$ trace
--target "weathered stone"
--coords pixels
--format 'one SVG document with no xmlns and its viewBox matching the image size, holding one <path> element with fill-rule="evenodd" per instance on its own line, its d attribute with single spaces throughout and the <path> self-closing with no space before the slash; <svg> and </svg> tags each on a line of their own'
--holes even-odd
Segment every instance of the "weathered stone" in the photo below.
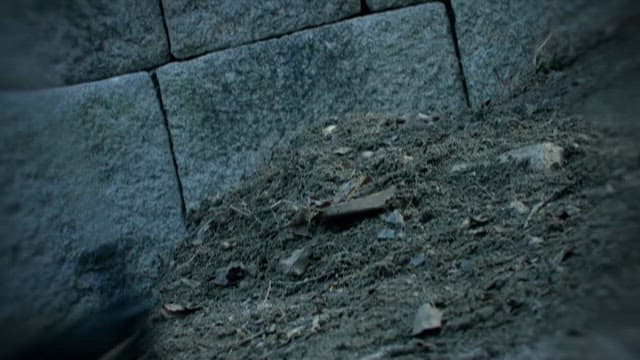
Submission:
<svg viewBox="0 0 640 360">
<path fill-rule="evenodd" d="M 10 0 L 0 2 L 0 44 L 3 54 L 0 58 L 0 88 L 7 89 L 49 87 L 101 79 L 112 76 L 153 67 L 168 62 L 170 57 L 168 42 L 163 24 L 160 5 L 157 0 L 129 1 L 125 0 L 58 1 L 44 0 Z"/>
<path fill-rule="evenodd" d="M 301 1 L 293 0 L 266 0 L 260 1 L 242 0 L 195 1 L 189 0 L 163 0 L 167 26 L 171 42 L 171 52 L 177 59 L 203 54 L 210 51 L 228 48 L 288 33 L 310 27 L 337 21 L 360 13 L 360 0 L 350 0 Z"/>
<path fill-rule="evenodd" d="M 559 69 L 569 63 L 584 50 L 605 38 L 617 19 L 637 11 L 639 7 L 637 2 L 626 0 L 598 1 L 582 0 L 570 0 L 566 1 L 544 0 L 539 1 L 517 0 L 481 2 L 474 0 L 451 0 L 455 15 L 459 49 L 472 107 L 477 108 L 488 102 L 499 102 L 519 91 L 528 84 L 537 69 Z"/>
<path fill-rule="evenodd" d="M 366 4 L 369 10 L 376 11 L 407 6 L 422 3 L 428 2 L 432 2 L 435 0 L 366 0 Z"/>
<path fill-rule="evenodd" d="M 465 107 L 458 67 L 444 6 L 438 2 L 360 18 L 259 43 L 210 54 L 188 62 L 170 64 L 158 69 L 157 73 L 173 139 L 187 207 L 194 208 L 204 197 L 226 189 L 243 175 L 260 164 L 273 146 L 284 142 L 289 131 L 313 122 L 350 113 L 366 113 L 413 114 L 455 110 Z"/>
<path fill-rule="evenodd" d="M 149 287 L 159 268 L 161 256 L 166 256 L 183 234 L 179 190 L 170 152 L 168 136 L 152 80 L 147 73 L 137 73 L 103 81 L 47 90 L 0 93 L 0 201 L 0 322 L 12 317 L 21 319 L 44 315 L 49 322 L 102 304 L 118 293 L 130 291 L 138 293 Z"/>
<path fill-rule="evenodd" d="M 565 152 L 563 148 L 550 142 L 543 142 L 545 143 L 536 144 L 527 146 L 513 150 L 499 156 L 497 160 L 501 163 L 526 163 L 528 167 L 534 170 L 548 170 L 553 168 L 562 166 L 565 160 Z"/>
<path fill-rule="evenodd" d="M 420 336 L 438 329 L 439 331 L 442 326 L 442 322 L 443 312 L 432 305 L 427 303 L 422 305 L 417 311 L 413 323 L 412 336 Z"/>
</svg>

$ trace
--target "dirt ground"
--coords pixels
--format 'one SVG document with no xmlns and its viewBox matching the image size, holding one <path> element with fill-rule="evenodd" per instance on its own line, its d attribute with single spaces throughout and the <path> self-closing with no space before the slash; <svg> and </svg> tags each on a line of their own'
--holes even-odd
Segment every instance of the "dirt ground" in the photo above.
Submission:
<svg viewBox="0 0 640 360">
<path fill-rule="evenodd" d="M 637 44 L 638 23 L 629 23 L 613 37 L 582 54 L 563 69 L 538 73 L 526 90 L 501 104 L 490 104 L 479 112 L 398 117 L 371 114 L 337 119 L 303 130 L 287 148 L 278 150 L 266 166 L 227 193 L 209 198 L 189 216 L 190 235 L 181 243 L 158 291 L 164 305 L 153 320 L 155 345 L 147 357 L 164 359 L 433 358 L 634 358 L 640 355 L 640 305 L 634 304 L 640 276 L 640 246 L 637 241 L 640 191 L 640 120 L 640 50 Z M 556 145 L 561 158 L 517 159 L 514 150 L 544 142 Z M 432 322 L 413 324 L 417 311 L 424 304 L 431 305 Z M 366 197 L 384 190 L 384 196 Z"/>
</svg>

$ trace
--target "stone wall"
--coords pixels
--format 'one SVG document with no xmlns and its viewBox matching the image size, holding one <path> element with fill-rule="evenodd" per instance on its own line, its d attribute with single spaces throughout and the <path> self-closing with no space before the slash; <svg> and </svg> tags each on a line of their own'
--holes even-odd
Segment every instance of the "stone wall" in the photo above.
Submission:
<svg viewBox="0 0 640 360">
<path fill-rule="evenodd" d="M 471 106 L 477 108 L 492 102 L 498 102 L 522 90 L 529 82 L 535 71 L 560 70 L 586 49 L 604 39 L 614 28 L 618 20 L 638 11 L 639 5 L 627 0 L 611 0 L 606 2 L 587 0 L 577 0 L 559 1 L 554 0 L 526 1 L 488 1 L 479 6 L 476 0 L 452 0 L 452 5 L 456 20 L 457 40 Z"/>
<path fill-rule="evenodd" d="M 2 241 L 0 245 L 0 318 L 24 311 L 48 308 L 55 315 L 77 304 L 99 304 L 102 298 L 113 296 L 113 287 L 147 288 L 160 269 L 159 253 L 169 253 L 171 246 L 183 233 L 179 192 L 169 148 L 169 139 L 153 82 L 146 72 L 107 79 L 103 81 L 46 90 L 0 94 L 0 107 L 2 111 L 0 151 L 0 204 L 2 211 L 0 226 Z"/>
<path fill-rule="evenodd" d="M 381 14 L 375 14 L 299 32 L 274 39 L 212 53 L 186 62 L 174 63 L 158 68 L 157 74 L 175 149 L 175 154 L 187 208 L 194 208 L 204 196 L 226 189 L 262 161 L 270 148 L 282 141 L 283 135 L 304 124 L 349 113 L 377 112 L 403 114 L 461 109 L 465 106 L 459 70 L 444 6 L 435 3 Z"/>
<path fill-rule="evenodd" d="M 619 19 L 639 11 L 634 1 L 620 0 L 601 2 L 582 0 L 553 1 L 499 0 L 486 1 L 336 0 L 205 1 L 181 0 L 59 0 L 11 1 L 0 4 L 0 155 L 0 209 L 2 304 L 1 318 L 57 313 L 61 318 L 108 300 L 122 291 L 148 291 L 175 244 L 184 234 L 184 216 L 205 197 L 223 192 L 266 160 L 274 146 L 286 144 L 288 137 L 299 127 L 348 114 L 369 112 L 412 117 L 422 114 L 453 113 L 499 103 L 526 87 L 536 71 L 559 71 L 582 51 L 606 37 Z"/>
</svg>

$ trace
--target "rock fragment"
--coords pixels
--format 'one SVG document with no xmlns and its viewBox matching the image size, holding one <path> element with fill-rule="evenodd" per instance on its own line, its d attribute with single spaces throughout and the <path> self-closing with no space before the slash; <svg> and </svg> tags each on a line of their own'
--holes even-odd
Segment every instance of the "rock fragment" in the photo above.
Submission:
<svg viewBox="0 0 640 360">
<path fill-rule="evenodd" d="M 519 163 L 526 163 L 531 170 L 547 170 L 562 166 L 565 159 L 565 152 L 564 148 L 550 142 L 542 143 L 531 145 L 516 149 L 499 156 L 498 161 L 501 163 L 508 163 L 512 162 Z"/>
<path fill-rule="evenodd" d="M 436 332 L 440 330 L 442 326 L 442 319 L 443 313 L 433 305 L 427 303 L 422 305 L 418 310 L 416 314 L 414 319 L 412 332 L 412 336 L 421 336 Z"/>
<path fill-rule="evenodd" d="M 282 271 L 286 274 L 293 274 L 299 276 L 303 274 L 308 266 L 310 262 L 310 257 L 311 253 L 307 247 L 295 250 L 288 258 L 280 260 L 279 264 Z"/>
<path fill-rule="evenodd" d="M 246 268 L 241 264 L 235 263 L 228 266 L 217 271 L 214 279 L 213 280 L 214 284 L 225 287 L 232 286 L 236 284 L 245 277 L 246 273 Z"/>
</svg>

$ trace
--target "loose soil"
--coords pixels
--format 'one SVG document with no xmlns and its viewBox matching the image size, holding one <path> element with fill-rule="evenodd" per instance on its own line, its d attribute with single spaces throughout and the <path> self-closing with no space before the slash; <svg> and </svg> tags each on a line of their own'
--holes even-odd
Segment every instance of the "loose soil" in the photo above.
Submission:
<svg viewBox="0 0 640 360">
<path fill-rule="evenodd" d="M 385 358 L 573 358 L 609 356 L 618 357 L 639 355 L 638 306 L 632 303 L 639 285 L 640 249 L 637 242 L 640 184 L 639 110 L 640 55 L 636 41 L 637 24 L 629 23 L 620 31 L 561 70 L 536 74 L 528 88 L 502 104 L 489 104 L 481 111 L 439 115 L 396 117 L 371 114 L 334 119 L 303 130 L 286 148 L 277 149 L 266 165 L 227 193 L 213 196 L 189 215 L 189 236 L 181 242 L 158 291 L 163 304 L 173 304 L 153 318 L 155 345 L 147 357 L 164 359 Z M 393 187 L 397 190 L 381 210 L 326 220 L 321 216 L 327 207 Z M 543 169 L 527 161 L 498 161 L 499 156 L 517 148 L 548 142 L 564 148 L 563 162 Z M 443 312 L 442 327 L 412 336 L 414 316 L 422 304 L 429 304 Z M 302 248 L 301 266 L 287 271 L 280 263 Z M 402 217 L 393 224 L 388 217 L 396 210 Z"/>
</svg>

